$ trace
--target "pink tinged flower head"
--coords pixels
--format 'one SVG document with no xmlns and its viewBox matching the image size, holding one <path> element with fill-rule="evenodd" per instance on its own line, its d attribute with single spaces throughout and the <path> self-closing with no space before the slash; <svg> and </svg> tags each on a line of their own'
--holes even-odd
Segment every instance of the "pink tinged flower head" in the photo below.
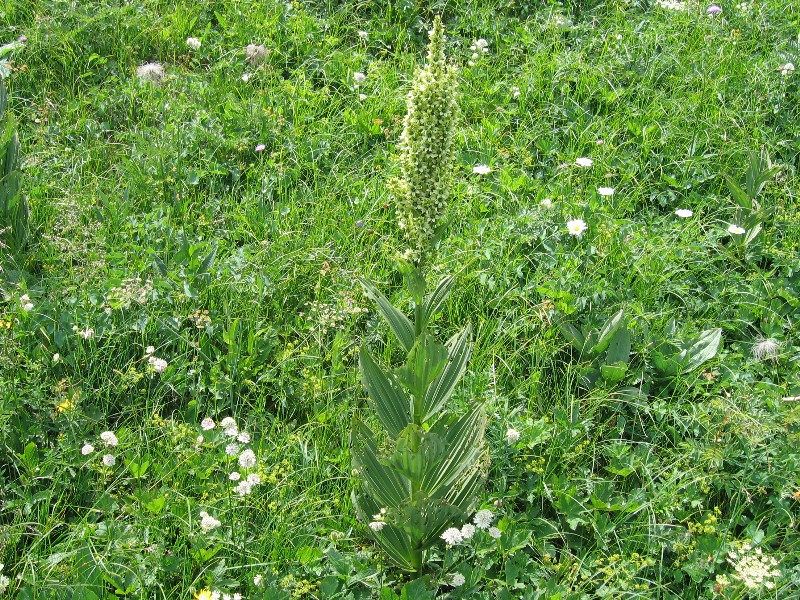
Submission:
<svg viewBox="0 0 800 600">
<path fill-rule="evenodd" d="M 251 484 L 245 480 L 241 480 L 237 486 L 233 489 L 241 496 L 249 495 L 252 491 L 252 484 Z"/>
<path fill-rule="evenodd" d="M 81 449 L 81 454 L 85 456 L 86 456 L 94 452 L 94 446 L 88 443 L 85 443 Z"/>
<path fill-rule="evenodd" d="M 100 434 L 100 438 L 105 444 L 109 446 L 114 447 L 118 445 L 118 439 L 115 434 L 111 431 L 105 431 Z"/>
<path fill-rule="evenodd" d="M 476 531 L 476 527 L 470 523 L 465 523 L 462 527 L 460 531 L 461 535 L 464 540 L 471 539 Z"/>
<path fill-rule="evenodd" d="M 722 13 L 722 9 L 718 4 L 713 4 L 709 6 L 707 10 L 707 14 L 712 15 L 716 15 Z"/>
<path fill-rule="evenodd" d="M 264 151 L 266 147 L 264 143 L 256 145 L 255 150 L 256 152 L 260 152 Z"/>
<path fill-rule="evenodd" d="M 241 474 L 235 471 L 230 473 L 229 478 L 230 481 L 237 481 L 241 479 Z"/>
<path fill-rule="evenodd" d="M 230 456 L 234 456 L 238 453 L 239 449 L 238 445 L 234 443 L 233 443 L 226 445 L 225 451 L 226 455 Z"/>
<path fill-rule="evenodd" d="M 244 469 L 249 469 L 255 466 L 257 461 L 255 453 L 251 449 L 247 449 L 242 452 L 239 457 L 238 462 L 240 466 Z"/>
<path fill-rule="evenodd" d="M 221 526 L 221 522 L 210 515 L 205 511 L 201 511 L 199 514 L 201 518 L 200 525 L 201 529 L 205 532 L 208 532 L 220 526 Z"/>
<path fill-rule="evenodd" d="M 201 428 L 206 431 L 213 429 L 215 427 L 215 423 L 211 417 L 205 417 L 201 422 Z"/>
<path fill-rule="evenodd" d="M 104 465 L 110 467 L 115 465 L 116 461 L 115 457 L 110 454 L 106 454 L 102 457 L 102 461 Z"/>
</svg>

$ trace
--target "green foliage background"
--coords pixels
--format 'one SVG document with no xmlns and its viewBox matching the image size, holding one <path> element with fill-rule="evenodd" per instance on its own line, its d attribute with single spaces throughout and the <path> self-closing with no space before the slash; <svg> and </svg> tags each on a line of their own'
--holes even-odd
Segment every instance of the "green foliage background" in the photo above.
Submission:
<svg viewBox="0 0 800 600">
<path fill-rule="evenodd" d="M 800 72 L 780 73 L 790 61 L 800 68 L 800 12 L 787 0 L 725 5 L 715 18 L 700 4 L 673 11 L 653 2 L 532 3 L 519 1 L 159 2 L 8 0 L 0 5 L 0 42 L 28 38 L 10 56 L 12 71 L 6 80 L 21 145 L 23 188 L 30 205 L 30 242 L 23 263 L 3 260 L 0 329 L 0 558 L 14 598 L 189 598 L 206 587 L 251 598 L 598 597 L 786 597 L 800 594 L 798 557 L 800 301 L 798 191 Z M 357 371 L 358 348 L 366 344 L 387 365 L 402 355 L 356 282 L 367 276 L 401 307 L 407 302 L 393 258 L 404 249 L 386 182 L 397 173 L 395 156 L 408 85 L 423 57 L 428 26 L 443 13 L 460 78 L 462 118 L 447 239 L 432 275 L 463 271 L 433 331 L 443 340 L 471 321 L 477 345 L 454 408 L 485 400 L 492 465 L 481 507 L 493 510 L 503 534 L 433 554 L 427 578 L 411 582 L 384 563 L 350 505 L 348 426 L 354 412 L 370 419 Z M 623 380 L 586 385 L 592 361 L 562 335 L 561 323 L 596 331 L 623 308 L 632 348 Z M 726 231 L 741 214 L 724 176 L 742 182 L 752 153 L 764 149 L 778 170 L 762 190 L 763 232 L 748 245 Z M 201 431 L 200 420 L 231 415 L 251 434 L 262 483 L 248 496 L 233 495 L 223 433 Z M 747 540 L 781 562 L 775 590 L 748 590 L 736 578 L 727 554 Z M 655 355 L 719 327 L 722 341 L 716 355 L 688 372 L 670 375 L 658 370 Z M 104 429 L 117 432 L 116 466 L 101 465 L 98 436 Z M 167 74 L 158 86 L 137 80 L 137 66 L 160 61 Z M 775 339 L 778 354 L 760 362 L 751 351 L 761 339 Z M 254 42 L 269 49 L 263 65 L 247 64 L 244 48 Z M 212 533 L 198 529 L 201 509 L 223 521 Z M 589 226 L 581 237 L 569 236 L 564 224 L 577 217 Z M 160 374 L 148 363 L 147 346 L 169 366 Z M 489 51 L 472 59 L 471 43 L 486 38 Z M 508 427 L 522 434 L 512 446 L 504 440 Z M 461 588 L 448 585 L 456 571 L 467 579 Z M 202 40 L 198 51 L 186 46 L 188 35 Z M 80 454 L 87 441 L 99 448 L 92 456 Z M 472 173 L 478 163 L 492 167 L 487 176 Z M 593 167 L 576 166 L 577 157 L 592 157 Z M 614 187 L 613 197 L 599 196 L 597 187 Z"/>
</svg>

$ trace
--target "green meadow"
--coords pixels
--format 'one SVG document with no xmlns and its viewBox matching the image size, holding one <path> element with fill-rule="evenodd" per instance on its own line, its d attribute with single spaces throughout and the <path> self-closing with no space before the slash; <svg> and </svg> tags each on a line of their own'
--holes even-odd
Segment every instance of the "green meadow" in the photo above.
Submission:
<svg viewBox="0 0 800 600">
<path fill-rule="evenodd" d="M 693 0 L 293 0 L 4 0 L 0 5 L 0 379 L 0 597 L 22 600 L 493 599 L 800 599 L 800 6 L 792 0 L 700 4 Z M 436 15 L 444 25 L 451 112 L 440 227 L 424 253 L 428 312 L 407 266 L 416 261 L 401 186 L 409 167 L 409 105 L 426 90 L 419 77 Z M 385 503 L 375 473 L 431 469 L 469 454 L 471 462 L 447 484 L 469 487 L 459 498 L 409 491 L 417 513 Z M 462 356 L 464 365 L 438 406 L 388 416 L 379 394 L 426 399 L 425 386 Z M 406 565 L 386 539 L 395 530 L 427 541 Z M 462 444 L 455 433 L 471 414 L 474 436 Z"/>
</svg>

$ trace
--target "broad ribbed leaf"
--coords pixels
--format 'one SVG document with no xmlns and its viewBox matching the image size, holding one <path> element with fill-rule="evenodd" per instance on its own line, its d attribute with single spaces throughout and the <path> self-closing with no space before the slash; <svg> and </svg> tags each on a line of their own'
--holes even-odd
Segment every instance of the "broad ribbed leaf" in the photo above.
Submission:
<svg viewBox="0 0 800 600">
<path fill-rule="evenodd" d="M 558 326 L 563 336 L 572 344 L 574 348 L 580 352 L 583 351 L 585 344 L 585 337 L 581 331 L 571 324 L 566 322 L 562 322 Z"/>
<path fill-rule="evenodd" d="M 412 547 L 412 541 L 406 532 L 397 527 L 386 524 L 380 532 L 375 532 L 374 537 L 390 558 L 401 568 L 408 571 L 414 571 L 415 567 L 412 561 L 413 552 Z"/>
<path fill-rule="evenodd" d="M 618 330 L 609 346 L 607 355 L 605 360 L 606 364 L 627 363 L 630 358 L 631 344 L 630 333 L 626 326 Z"/>
<path fill-rule="evenodd" d="M 452 487 L 446 499 L 448 503 L 467 513 L 471 512 L 475 505 L 479 491 L 482 487 L 485 481 L 485 474 L 481 468 L 476 468 L 474 471 L 470 472 L 461 480 Z"/>
<path fill-rule="evenodd" d="M 418 338 L 408 357 L 406 365 L 398 368 L 396 372 L 398 381 L 411 393 L 414 401 L 414 421 L 418 423 L 422 422 L 427 411 L 424 410 L 426 393 L 431 385 L 442 373 L 448 362 L 448 349 L 427 333 L 423 333 Z"/>
<path fill-rule="evenodd" d="M 682 372 L 687 373 L 695 369 L 707 361 L 711 359 L 717 354 L 721 341 L 721 337 L 722 331 L 720 327 L 715 329 L 704 331 L 696 338 L 689 343 L 691 344 L 682 354 L 684 364 Z"/>
<path fill-rule="evenodd" d="M 392 305 L 386 297 L 374 286 L 369 282 L 365 280 L 360 281 L 365 290 L 368 297 L 375 300 L 379 311 L 390 327 L 406 352 L 410 352 L 415 342 L 414 327 L 410 320 L 398 309 Z"/>
<path fill-rule="evenodd" d="M 354 419 L 351 434 L 351 449 L 353 465 L 358 472 L 356 476 L 365 484 L 366 490 L 381 507 L 399 507 L 410 495 L 410 486 L 409 481 L 384 464 L 379 460 L 377 446 L 371 432 L 367 426 L 357 419 Z"/>
<path fill-rule="evenodd" d="M 359 353 L 359 363 L 362 374 L 362 381 L 375 408 L 378 418 L 389 434 L 395 439 L 412 420 L 410 398 L 402 391 L 391 373 L 387 374 L 375 363 L 367 349 L 362 346 Z"/>
<path fill-rule="evenodd" d="M 624 309 L 620 309 L 617 313 L 607 320 L 599 334 L 597 342 L 589 351 L 589 355 L 596 356 L 608 348 L 617 331 L 623 325 Z"/>
<path fill-rule="evenodd" d="M 484 451 L 482 444 L 486 420 L 482 406 L 475 408 L 452 423 L 446 422 L 444 418 L 437 421 L 431 429 L 431 433 L 442 433 L 445 437 L 445 443 L 448 451 L 446 457 L 440 462 L 427 469 L 421 483 L 421 488 L 434 498 L 439 498 L 446 494 L 450 486 L 464 476 L 470 469 L 475 467 Z"/>
<path fill-rule="evenodd" d="M 428 323 L 433 315 L 439 312 L 443 304 L 449 295 L 455 282 L 455 276 L 449 276 L 442 279 L 437 287 L 431 295 L 426 300 L 424 304 L 423 315 L 423 327 Z"/>
<path fill-rule="evenodd" d="M 423 405 L 423 422 L 437 415 L 443 405 L 452 394 L 455 387 L 463 375 L 470 357 L 472 348 L 471 339 L 471 326 L 467 325 L 461 333 L 455 335 L 448 341 L 447 346 L 450 359 L 440 376 L 430 385 L 425 393 Z"/>
</svg>

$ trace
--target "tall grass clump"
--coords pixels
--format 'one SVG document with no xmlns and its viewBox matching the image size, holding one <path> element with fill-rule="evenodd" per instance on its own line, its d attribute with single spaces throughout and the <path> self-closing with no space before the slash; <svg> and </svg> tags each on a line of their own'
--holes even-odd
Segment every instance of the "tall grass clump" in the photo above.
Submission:
<svg viewBox="0 0 800 600">
<path fill-rule="evenodd" d="M 360 348 L 359 363 L 363 383 L 383 430 L 378 436 L 360 416 L 353 420 L 351 442 L 354 472 L 358 483 L 353 499 L 360 519 L 368 524 L 373 536 L 394 563 L 406 571 L 421 572 L 425 567 L 427 551 L 443 539 L 452 545 L 461 540 L 461 530 L 453 526 L 464 521 L 473 508 L 485 477 L 486 453 L 484 438 L 486 419 L 482 406 L 476 403 L 462 416 L 448 411 L 447 402 L 464 373 L 472 351 L 471 326 L 466 326 L 443 345 L 429 330 L 430 320 L 441 308 L 454 283 L 454 276 L 445 277 L 428 295 L 425 269 L 433 257 L 435 243 L 441 236 L 443 216 L 450 193 L 457 111 L 456 73 L 446 60 L 444 26 L 437 16 L 430 37 L 427 66 L 418 73 L 408 97 L 408 107 L 400 140 L 400 179 L 396 183 L 397 213 L 410 247 L 400 264 L 414 308 L 411 320 L 370 283 L 364 281 L 364 288 L 374 301 L 406 355 L 405 363 L 393 370 L 379 364 L 367 348 Z"/>
<path fill-rule="evenodd" d="M 5 257 L 15 264 L 19 262 L 23 250 L 28 239 L 29 225 L 29 212 L 27 202 L 21 190 L 20 145 L 13 116 L 8 110 L 8 97 L 4 83 L 0 80 L 0 246 Z"/>
</svg>

